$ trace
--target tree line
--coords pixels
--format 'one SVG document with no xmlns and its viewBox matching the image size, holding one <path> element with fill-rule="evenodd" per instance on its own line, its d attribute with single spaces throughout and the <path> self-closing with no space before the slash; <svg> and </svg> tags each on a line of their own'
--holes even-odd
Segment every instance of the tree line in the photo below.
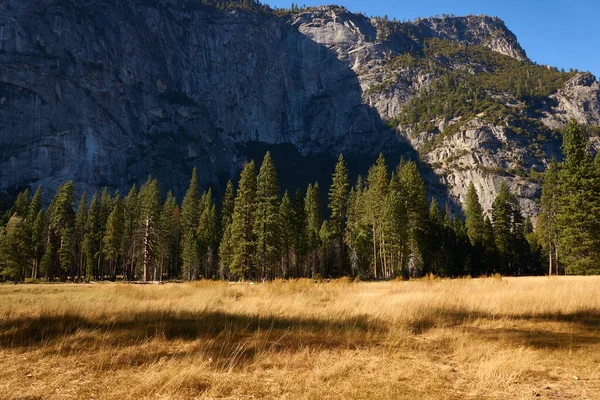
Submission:
<svg viewBox="0 0 600 400">
<path fill-rule="evenodd" d="M 228 279 L 252 281 L 308 277 L 323 278 L 346 276 L 374 279 L 411 278 L 431 274 L 444 277 L 477 276 L 499 273 L 503 275 L 527 275 L 544 273 L 542 262 L 549 261 L 549 273 L 597 274 L 600 258 L 600 164 L 588 155 L 585 135 L 576 123 L 570 123 L 564 134 L 565 161 L 553 162 L 546 173 L 536 230 L 529 218 L 523 218 L 518 201 L 502 181 L 489 216 L 485 215 L 474 184 L 469 185 L 464 206 L 464 217 L 452 213 L 448 204 L 441 208 L 435 198 L 428 200 L 425 184 L 415 162 L 402 160 L 391 172 L 382 154 L 364 177 L 351 184 L 345 158 L 340 154 L 327 194 L 328 202 L 325 214 L 319 184 L 310 184 L 307 189 L 281 195 L 276 169 L 268 152 L 258 169 L 253 160 L 244 165 L 236 189 L 232 181 L 228 182 L 223 196 L 218 203 L 210 189 L 201 193 L 195 168 L 183 201 L 179 204 L 170 191 L 164 197 L 158 181 L 150 176 L 139 189 L 134 185 L 126 196 L 105 190 L 90 197 L 84 192 L 75 206 L 75 186 L 69 181 L 59 188 L 48 207 L 43 208 L 41 187 L 32 196 L 28 189 L 19 194 L 11 209 L 5 213 L 0 229 L 0 275 L 7 280 L 21 281 L 27 279 L 87 281 L 98 280 Z"/>
</svg>

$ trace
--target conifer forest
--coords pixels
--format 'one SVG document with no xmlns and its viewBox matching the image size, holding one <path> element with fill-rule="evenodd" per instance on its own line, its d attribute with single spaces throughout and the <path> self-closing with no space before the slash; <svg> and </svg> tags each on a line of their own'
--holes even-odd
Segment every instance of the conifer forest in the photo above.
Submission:
<svg viewBox="0 0 600 400">
<path fill-rule="evenodd" d="M 196 169 L 192 173 L 188 189 L 181 203 L 151 175 L 139 189 L 134 185 L 126 196 L 118 192 L 84 193 L 76 200 L 73 182 L 64 182 L 45 209 L 41 187 L 32 194 L 27 190 L 20 193 L 11 208 L 5 212 L 0 237 L 0 268 L 2 279 L 16 281 L 33 280 L 86 282 L 97 280 L 147 281 L 215 279 L 257 281 L 296 278 L 326 279 L 346 276 L 363 279 L 407 279 L 431 275 L 443 277 L 486 276 L 494 274 L 513 276 L 548 274 L 598 274 L 600 269 L 600 158 L 592 159 L 587 150 L 587 141 L 580 126 L 572 121 L 563 132 L 565 160 L 553 162 L 545 175 L 539 216 L 536 222 L 523 217 L 517 201 L 503 182 L 488 216 L 483 212 L 474 184 L 470 184 L 462 213 L 452 213 L 449 206 L 429 197 L 416 161 L 402 161 L 397 167 L 388 166 L 382 154 L 366 175 L 351 183 L 344 156 L 340 154 L 329 188 L 320 188 L 317 183 L 290 193 L 281 193 L 276 168 L 268 151 L 259 166 L 253 159 L 245 164 L 237 182 L 228 182 L 223 198 L 216 199 L 210 188 L 201 194 Z"/>
</svg>

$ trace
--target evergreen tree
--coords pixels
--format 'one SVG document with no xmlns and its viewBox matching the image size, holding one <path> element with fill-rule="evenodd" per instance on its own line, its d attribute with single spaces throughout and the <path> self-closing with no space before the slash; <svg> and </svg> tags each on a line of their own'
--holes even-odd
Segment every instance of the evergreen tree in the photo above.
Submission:
<svg viewBox="0 0 600 400">
<path fill-rule="evenodd" d="M 484 274 L 488 276 L 496 269 L 497 259 L 497 251 L 495 239 L 493 225 L 490 218 L 486 216 L 484 221 L 483 236 L 483 259 L 482 264 L 483 268 L 479 272 Z"/>
<path fill-rule="evenodd" d="M 233 214 L 235 206 L 235 193 L 233 184 L 231 180 L 229 180 L 226 187 L 225 193 L 223 197 L 222 203 L 221 218 L 221 227 L 224 228 L 228 226 L 232 222 Z"/>
<path fill-rule="evenodd" d="M 465 213 L 467 233 L 471 243 L 474 246 L 481 244 L 483 240 L 484 219 L 483 210 L 473 182 L 470 181 L 466 197 Z"/>
<path fill-rule="evenodd" d="M 385 244 L 385 233 L 383 229 L 385 213 L 385 204 L 388 191 L 388 172 L 384 157 L 381 153 L 376 162 L 369 171 L 367 180 L 368 186 L 368 213 L 372 232 L 373 266 L 373 277 L 377 278 L 380 274 L 386 277 L 390 275 L 387 264 L 387 258 Z"/>
<path fill-rule="evenodd" d="M 17 198 L 14 203 L 12 209 L 11 207 L 9 218 L 15 215 L 19 216 L 23 220 L 27 217 L 30 203 L 31 200 L 30 195 L 30 190 L 26 189 L 18 194 Z"/>
<path fill-rule="evenodd" d="M 148 281 L 152 267 L 156 268 L 156 248 L 159 236 L 159 226 L 161 206 L 161 197 L 160 188 L 157 180 L 149 176 L 146 182 L 140 189 L 139 202 L 141 215 L 139 228 L 141 232 L 142 240 L 142 251 L 143 281 Z"/>
<path fill-rule="evenodd" d="M 560 212 L 558 220 L 560 233 L 560 251 L 567 268 L 567 273 L 584 274 L 600 273 L 600 195 L 600 180 L 592 161 L 587 152 L 587 140 L 582 129 L 575 121 L 571 121 L 566 128 L 563 135 L 563 151 L 565 155 L 563 166 L 559 174 L 561 187 Z"/>
<path fill-rule="evenodd" d="M 321 201 L 321 195 L 318 183 L 315 183 L 314 186 L 309 184 L 307 188 L 305 199 L 305 205 L 307 226 L 308 255 L 307 259 L 311 277 L 313 277 L 320 269 L 319 258 L 320 232 L 322 221 L 322 217 L 321 212 L 322 208 Z"/>
<path fill-rule="evenodd" d="M 399 179 L 399 184 L 405 203 L 408 221 L 408 243 L 409 255 L 403 268 L 403 274 L 406 279 L 411 275 L 419 275 L 422 273 L 423 259 L 423 254 L 425 250 L 425 243 L 424 238 L 426 230 L 427 204 L 427 199 L 425 185 L 415 162 L 401 162 L 398 168 L 397 174 Z"/>
<path fill-rule="evenodd" d="M 124 226 L 124 215 L 123 206 L 121 200 L 117 198 L 117 199 L 108 218 L 103 238 L 102 252 L 104 253 L 105 258 L 109 263 L 109 269 L 111 277 L 114 281 L 116 279 L 118 263 L 122 255 L 122 246 Z"/>
<path fill-rule="evenodd" d="M 75 230 L 74 234 L 75 240 L 75 247 L 77 274 L 78 279 L 80 282 L 85 273 L 84 268 L 85 261 L 84 258 L 84 246 L 83 246 L 85 235 L 85 230 L 88 212 L 87 195 L 86 191 L 84 190 L 78 203 L 76 216 L 75 217 Z"/>
<path fill-rule="evenodd" d="M 199 244 L 197 235 L 200 216 L 200 196 L 197 170 L 194 168 L 188 189 L 183 200 L 181 211 L 182 243 L 183 278 L 187 280 L 192 280 L 197 274 L 200 268 L 200 263 Z"/>
<path fill-rule="evenodd" d="M 29 243 L 29 238 L 27 234 L 26 223 L 23 218 L 18 216 L 18 212 L 15 212 L 13 216 L 9 220 L 4 230 L 0 235 L 0 275 L 17 282 L 24 279 L 24 268 L 28 263 L 30 258 Z"/>
<path fill-rule="evenodd" d="M 540 212 L 536 224 L 536 232 L 541 244 L 547 255 L 548 259 L 548 274 L 552 275 L 553 273 L 558 274 L 559 268 L 559 229 L 558 218 L 560 210 L 560 193 L 559 164 L 554 161 L 551 162 L 544 175 L 540 205 Z"/>
<path fill-rule="evenodd" d="M 73 208 L 75 200 L 74 195 L 74 186 L 72 180 L 60 186 L 54 198 L 50 207 L 50 225 L 59 243 L 58 247 L 59 265 L 63 272 L 67 273 L 72 270 L 73 254 L 73 239 L 75 215 Z"/>
<path fill-rule="evenodd" d="M 281 201 L 279 209 L 279 225 L 278 230 L 280 234 L 281 262 L 280 275 L 283 279 L 290 277 L 297 277 L 297 271 L 295 268 L 292 272 L 292 258 L 294 245 L 295 231 L 295 219 L 294 212 L 288 192 L 286 191 Z"/>
<path fill-rule="evenodd" d="M 44 252 L 44 245 L 45 233 L 47 229 L 46 224 L 44 211 L 40 210 L 37 215 L 32 225 L 31 234 L 31 245 L 33 264 L 31 277 L 35 281 L 38 277 L 41 260 L 43 256 Z"/>
<path fill-rule="evenodd" d="M 500 273 L 507 274 L 512 272 L 511 258 L 512 231 L 511 233 L 513 212 L 512 207 L 512 196 L 505 181 L 502 181 L 495 199 L 492 206 L 492 222 L 496 247 L 500 257 L 499 261 Z"/>
<path fill-rule="evenodd" d="M 232 256 L 234 247 L 232 240 L 232 224 L 228 224 L 225 228 L 222 235 L 221 242 L 219 248 L 219 259 L 221 263 L 221 277 L 224 279 L 230 279 L 230 275 L 229 268 L 233 261 L 233 256 Z"/>
<path fill-rule="evenodd" d="M 256 192 L 257 188 L 256 175 L 256 168 L 254 160 L 245 165 L 242 171 L 238 189 L 235 201 L 235 205 L 231 228 L 231 239 L 232 257 L 230 266 L 230 272 L 234 277 L 238 277 L 244 279 L 249 279 L 256 277 L 256 273 L 253 262 L 256 250 L 256 241 L 254 233 L 254 225 L 256 206 Z"/>
<path fill-rule="evenodd" d="M 123 200 L 124 224 L 124 232 L 122 246 L 125 279 L 134 280 L 135 276 L 135 265 L 139 248 L 139 235 L 137 234 L 138 230 L 140 215 L 139 198 L 137 189 L 135 184 L 134 184 L 127 195 Z"/>
<path fill-rule="evenodd" d="M 277 175 L 269 152 L 267 152 L 260 169 L 257 179 L 257 185 L 256 208 L 254 226 L 254 234 L 256 238 L 256 248 L 257 264 L 260 266 L 263 280 L 268 279 L 272 276 L 272 269 L 277 265 L 279 258 L 279 240 L 278 223 L 279 199 L 279 188 L 277 180 Z"/>
<path fill-rule="evenodd" d="M 303 267 L 306 265 L 305 260 L 308 250 L 308 224 L 306 210 L 305 198 L 300 189 L 298 189 L 295 194 L 293 204 L 292 202 L 293 214 L 293 222 L 292 226 L 293 232 L 293 241 L 292 246 L 294 273 L 297 278 L 302 271 L 302 276 L 307 276 L 308 272 Z"/>
<path fill-rule="evenodd" d="M 373 255 L 373 250 L 372 229 L 369 225 L 372 219 L 368 210 L 369 202 L 368 193 L 365 187 L 362 177 L 358 176 L 356 187 L 351 189 L 349 195 L 347 217 L 345 241 L 348 251 L 351 270 L 350 271 L 351 275 L 355 276 L 366 275 L 372 275 L 371 263 Z"/>
<path fill-rule="evenodd" d="M 30 252 L 31 269 L 25 272 L 23 277 L 27 274 L 33 278 L 31 279 L 36 279 L 37 275 L 37 271 L 42 254 L 43 248 L 43 225 L 39 224 L 36 227 L 35 222 L 38 215 L 42 210 L 42 191 L 41 186 L 39 186 L 30 201 L 25 222 L 26 235 L 29 239 L 28 244 L 28 248 Z"/>
<path fill-rule="evenodd" d="M 29 223 L 29 224 L 33 224 L 34 221 L 38 214 L 42 209 L 43 202 L 42 201 L 42 189 L 39 185 L 31 200 L 29 204 L 27 215 L 26 217 Z"/>
<path fill-rule="evenodd" d="M 443 243 L 443 226 L 440 209 L 435 198 L 433 198 L 430 203 L 428 218 L 427 241 L 428 252 L 425 255 L 425 262 L 426 272 L 436 275 L 440 275 L 440 268 L 442 256 L 441 252 Z"/>
<path fill-rule="evenodd" d="M 217 259 L 219 235 L 218 228 L 218 222 L 216 208 L 212 198 L 212 190 L 209 189 L 202 197 L 200 206 L 201 212 L 197 235 L 202 263 L 204 267 L 203 274 L 205 278 L 210 278 L 216 276 L 217 268 Z"/>
<path fill-rule="evenodd" d="M 219 251 L 220 273 L 222 279 L 229 279 L 229 266 L 232 260 L 231 254 L 232 250 L 231 235 L 231 226 L 235 205 L 235 192 L 233 184 L 231 180 L 229 180 L 221 203 L 221 213 L 220 236 Z"/>
<path fill-rule="evenodd" d="M 471 247 L 471 267 L 468 273 L 472 275 L 480 275 L 483 267 L 484 257 L 484 220 L 483 209 L 479 200 L 479 197 L 472 182 L 470 182 L 467 193 L 465 205 L 466 228 Z"/>
<path fill-rule="evenodd" d="M 402 276 L 404 267 L 408 255 L 409 235 L 409 225 L 406 200 L 399 188 L 397 179 L 394 175 L 386 200 L 385 205 L 384 223 L 383 228 L 389 248 L 390 262 L 393 275 L 398 275 Z"/>
<path fill-rule="evenodd" d="M 85 280 L 88 281 L 92 280 L 96 275 L 98 260 L 100 250 L 101 232 L 101 223 L 100 219 L 101 207 L 98 197 L 98 193 L 94 193 L 88 209 L 88 214 L 86 219 L 85 228 L 84 239 L 82 247 L 83 256 L 85 260 L 85 266 L 86 270 L 85 275 Z"/>
<path fill-rule="evenodd" d="M 349 195 L 350 186 L 349 181 L 348 170 L 343 155 L 340 154 L 333 176 L 332 183 L 329 190 L 329 209 L 331 210 L 330 223 L 328 227 L 334 237 L 333 243 L 335 258 L 334 256 L 335 269 L 334 273 L 339 274 L 346 272 L 345 265 L 345 254 L 344 241 L 346 222 L 346 217 Z"/>
<path fill-rule="evenodd" d="M 160 225 L 159 234 L 159 249 L 160 267 L 158 273 L 158 280 L 161 281 L 166 272 L 170 276 L 176 276 L 177 272 L 177 267 L 179 247 L 180 224 L 179 209 L 177 201 L 170 190 L 167 195 L 161 211 L 159 225 Z"/>
</svg>

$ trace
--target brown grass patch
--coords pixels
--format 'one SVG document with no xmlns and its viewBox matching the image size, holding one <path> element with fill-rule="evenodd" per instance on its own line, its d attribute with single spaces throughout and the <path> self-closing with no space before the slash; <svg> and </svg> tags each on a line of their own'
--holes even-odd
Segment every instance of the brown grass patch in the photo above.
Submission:
<svg viewBox="0 0 600 400">
<path fill-rule="evenodd" d="M 0 285 L 0 399 L 160 399 L 265 398 L 304 399 L 327 398 L 385 399 L 543 398 L 600 398 L 600 277 L 561 278 L 430 280 L 408 282 L 354 283 L 347 281 L 317 283 L 307 280 L 251 285 L 207 282 L 159 285 Z"/>
</svg>

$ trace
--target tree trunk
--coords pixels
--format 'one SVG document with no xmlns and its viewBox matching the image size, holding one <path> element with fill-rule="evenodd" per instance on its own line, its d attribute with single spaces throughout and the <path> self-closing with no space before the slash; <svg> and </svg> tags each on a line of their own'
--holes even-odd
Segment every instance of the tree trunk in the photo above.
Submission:
<svg viewBox="0 0 600 400">
<path fill-rule="evenodd" d="M 144 250 L 143 271 L 143 281 L 147 283 L 150 261 L 150 216 L 146 216 L 146 222 L 144 240 Z"/>
<path fill-rule="evenodd" d="M 373 237 L 373 260 L 374 264 L 373 271 L 374 277 L 376 280 L 378 275 L 377 272 L 377 245 L 376 232 L 375 223 L 373 223 L 373 229 L 372 227 Z"/>
<path fill-rule="evenodd" d="M 552 260 L 552 250 L 553 252 L 552 246 L 552 242 L 550 242 L 549 245 L 549 274 L 547 275 L 552 276 L 552 265 L 553 267 Z"/>
</svg>

